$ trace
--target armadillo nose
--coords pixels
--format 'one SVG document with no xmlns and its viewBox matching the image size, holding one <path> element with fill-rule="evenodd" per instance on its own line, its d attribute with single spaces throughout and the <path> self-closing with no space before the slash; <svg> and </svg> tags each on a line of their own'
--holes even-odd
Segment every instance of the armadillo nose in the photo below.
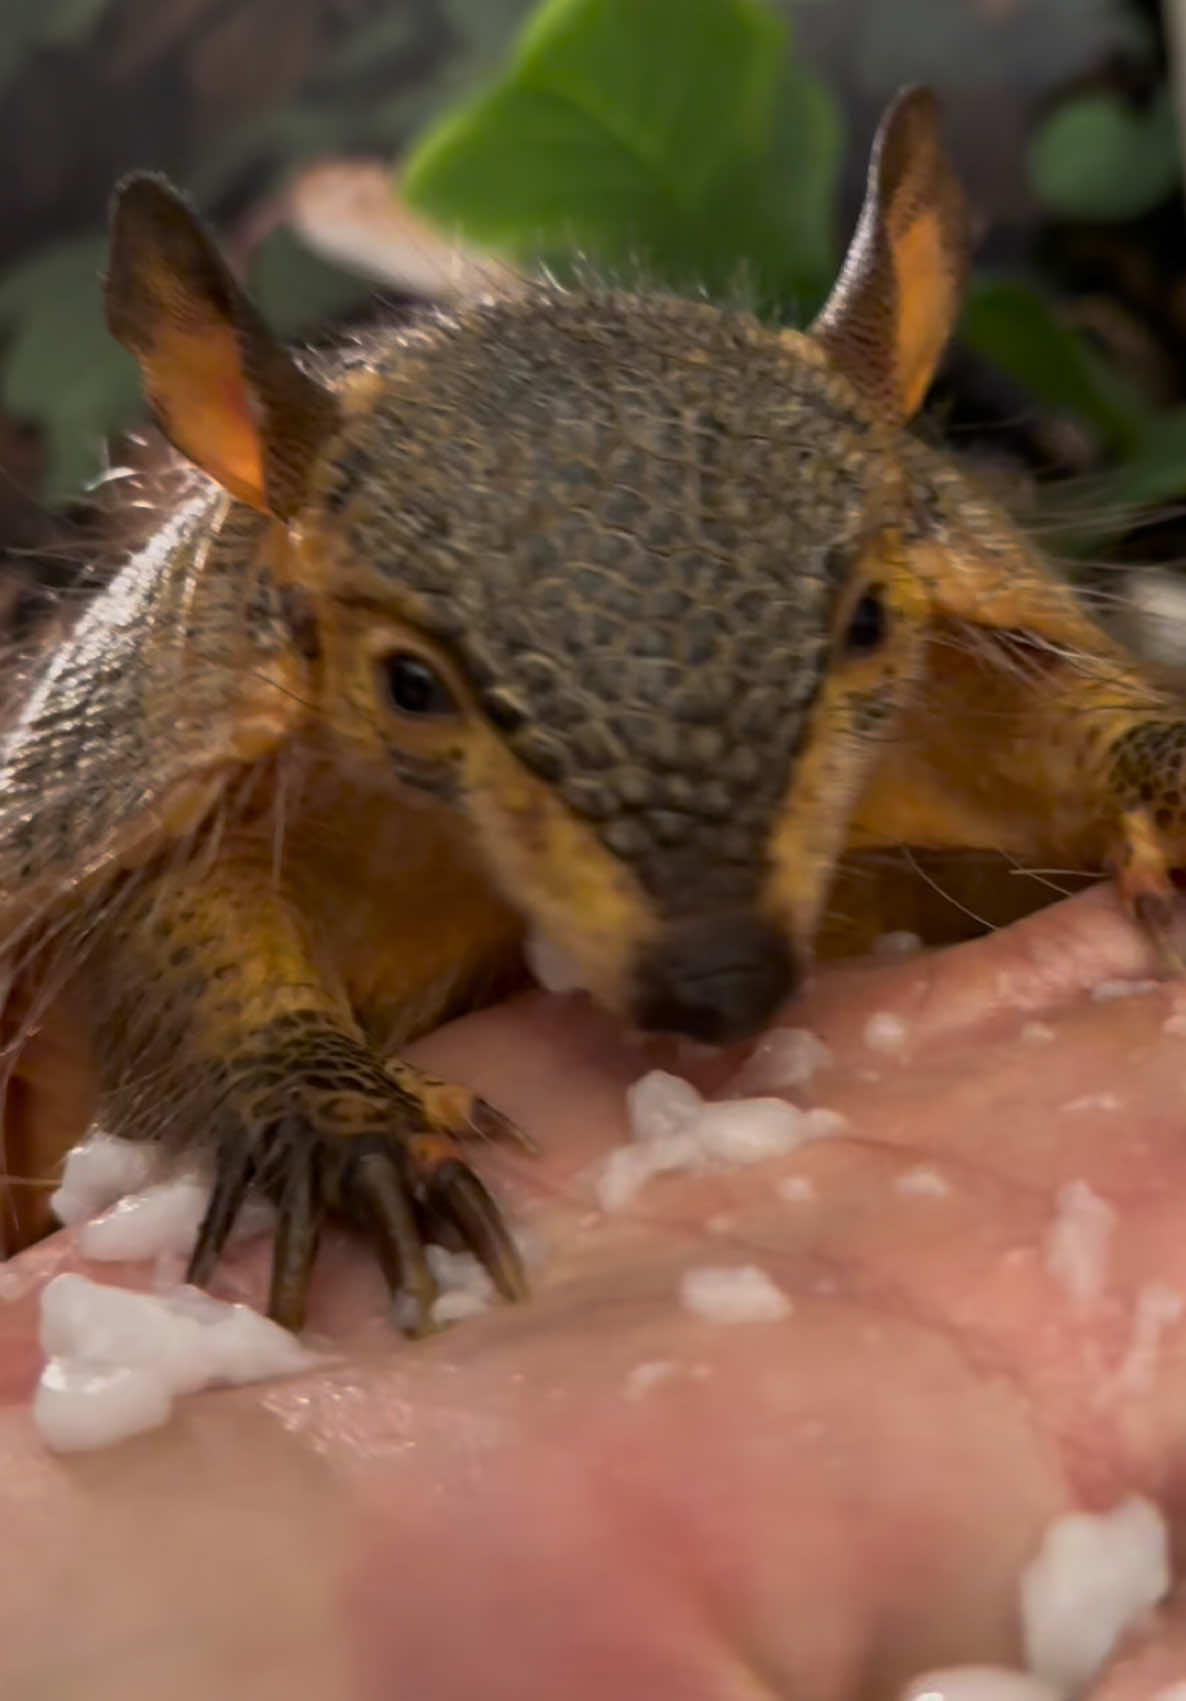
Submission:
<svg viewBox="0 0 1186 1701">
<path fill-rule="evenodd" d="M 674 1033 L 708 1043 L 727 1044 L 741 1041 L 757 1033 L 795 986 L 796 972 L 791 952 L 784 938 L 767 924 L 746 913 L 713 916 L 682 922 L 669 929 L 641 961 L 634 978 L 633 1018 L 642 1029 Z"/>
</svg>

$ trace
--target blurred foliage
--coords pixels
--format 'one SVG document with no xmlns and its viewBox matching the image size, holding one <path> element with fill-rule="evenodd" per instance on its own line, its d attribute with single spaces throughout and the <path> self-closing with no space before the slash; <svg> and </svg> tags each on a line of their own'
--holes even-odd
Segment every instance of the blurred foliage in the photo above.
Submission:
<svg viewBox="0 0 1186 1701">
<path fill-rule="evenodd" d="M 546 0 L 524 30 L 505 74 L 488 90 L 450 114 L 423 140 L 406 167 L 402 190 L 413 207 L 477 245 L 553 258 L 575 247 L 603 268 L 632 269 L 717 294 L 743 283 L 761 303 L 814 306 L 821 300 L 834 272 L 833 229 L 841 136 L 838 117 L 824 89 L 790 58 L 786 28 L 771 9 L 757 0 L 692 0 L 644 5 L 628 0 Z"/>
<path fill-rule="evenodd" d="M 419 29 L 415 9 L 402 0 L 391 0 L 354 27 L 337 48 L 317 62 L 295 98 L 267 106 L 211 140 L 189 176 L 192 192 L 205 203 L 217 197 L 262 153 L 287 165 L 360 146 L 393 151 L 493 68 L 511 32 L 528 9 L 529 0 L 436 0 L 452 47 L 432 76 L 408 82 L 401 72 L 414 51 Z"/>
<path fill-rule="evenodd" d="M 835 96 L 797 53 L 787 19 L 797 0 L 491 0 L 246 0 L 235 9 L 189 0 L 0 0 L 0 93 L 53 53 L 109 57 L 113 76 L 159 76 L 169 44 L 194 42 L 186 67 L 198 99 L 182 175 L 202 207 L 214 214 L 263 202 L 297 163 L 353 150 L 395 157 L 419 134 L 405 165 L 402 188 L 415 207 L 472 241 L 564 271 L 574 251 L 608 275 L 740 296 L 777 319 L 803 321 L 820 305 L 839 260 L 841 165 L 850 145 Z M 1186 494 L 1186 406 L 1150 395 L 1114 355 L 1073 328 L 1065 300 L 1030 259 L 975 276 L 961 327 L 961 345 L 1049 415 L 1078 423 L 1096 447 L 1115 501 L 1154 502 Z M 96 224 L 21 256 L 0 275 L 0 406 L 9 417 L 38 423 L 48 446 L 47 497 L 64 499 L 98 470 L 104 436 L 132 418 L 138 401 L 132 364 L 105 333 L 101 312 L 102 233 Z M 1060 39 L 1083 25 L 1085 0 L 1042 0 L 1043 35 L 1028 5 L 1013 6 L 997 33 L 1043 43 L 1044 109 L 1029 134 L 1029 187 L 1046 220 L 1076 229 L 1117 228 L 1154 212 L 1180 194 L 1181 173 L 1170 95 L 1159 79 L 1152 31 L 1133 8 L 1126 52 L 1141 71 L 1136 92 L 1085 77 L 1058 91 Z M 248 280 L 281 333 L 296 338 L 367 301 L 368 285 L 319 259 L 281 227 L 254 247 Z M 904 77 L 933 76 L 941 62 L 984 34 L 976 5 L 936 0 L 923 36 L 895 8 L 872 5 L 850 50 L 855 63 L 896 53 Z M 1092 29 L 1125 0 L 1091 0 Z"/>
<path fill-rule="evenodd" d="M 96 451 L 108 431 L 132 416 L 140 395 L 136 365 L 110 337 L 102 317 L 99 285 L 105 250 L 104 238 L 90 236 L 57 245 L 9 271 L 0 281 L 0 322 L 20 325 L 6 353 L 0 398 L 6 411 L 17 418 L 38 420 L 47 430 L 53 446 L 52 493 L 71 496 L 100 469 Z"/>
<path fill-rule="evenodd" d="M 113 0 L 7 0 L 0 14 L 0 99 L 31 53 L 41 49 L 76 45 L 84 42 Z"/>
<path fill-rule="evenodd" d="M 1111 467 L 1095 481 L 1089 497 L 1094 513 L 1110 515 L 1115 532 L 1126 530 L 1134 507 L 1153 506 L 1186 494 L 1186 404 L 1159 408 L 1084 339 L 1066 327 L 1035 287 L 1011 280 L 975 280 L 961 322 L 961 339 L 1051 409 L 1091 425 L 1110 454 Z M 1097 548 L 1110 529 L 1096 518 L 1078 538 L 1072 528 L 1063 545 L 1072 554 L 1083 548 Z"/>
<path fill-rule="evenodd" d="M 1128 220 L 1142 215 L 1175 191 L 1180 177 L 1178 135 L 1171 93 L 1163 84 L 1142 111 L 1109 94 L 1089 94 L 1067 102 L 1049 116 L 1033 139 L 1030 151 L 1030 174 L 1036 192 L 1053 212 L 1071 219 Z"/>
<path fill-rule="evenodd" d="M 818 80 L 794 59 L 788 31 L 760 0 L 544 0 L 524 30 L 500 78 L 429 130 L 405 167 L 402 191 L 416 208 L 470 240 L 526 260 L 574 245 L 604 267 L 631 269 L 678 288 L 694 283 L 720 293 L 744 277 L 761 307 L 801 319 L 819 304 L 835 272 L 836 184 L 843 137 L 837 112 Z M 1067 325 L 1031 278 L 979 276 L 970 288 L 959 334 L 964 345 L 1006 374 L 1044 407 L 1087 423 L 1116 463 L 1107 488 L 1113 503 L 1152 502 L 1186 492 L 1186 408 L 1159 412 L 1108 360 Z M 1105 96 L 1075 98 L 1048 115 L 1033 141 L 1031 168 L 1035 188 L 1053 213 L 1087 220 L 1130 218 L 1166 199 L 1179 185 L 1177 140 L 1169 92 L 1162 86 L 1142 111 Z"/>
<path fill-rule="evenodd" d="M 338 318 L 359 303 L 359 281 L 315 255 L 287 229 L 278 229 L 261 242 L 250 257 L 249 280 L 252 296 L 270 325 L 282 338 L 295 340 L 324 321 Z"/>
<path fill-rule="evenodd" d="M 1077 416 L 1096 428 L 1105 444 L 1122 455 L 1134 451 L 1139 440 L 1144 409 L 1140 396 L 1115 373 L 1079 338 L 1060 325 L 1052 308 L 1032 286 L 1010 279 L 979 279 L 972 283 L 960 328 L 963 339 L 981 355 L 1056 410 Z"/>
<path fill-rule="evenodd" d="M 184 171 L 171 168 L 206 212 L 237 202 L 244 181 L 277 187 L 293 167 L 318 156 L 351 151 L 393 153 L 444 106 L 490 71 L 530 0 L 276 0 L 243 0 L 232 9 L 197 0 L 64 0 L 0 0 L 0 97 L 17 79 L 46 65 L 46 53 L 83 53 L 116 97 L 127 76 L 169 83 L 168 55 L 180 53 L 196 105 L 180 122 L 196 134 Z M 102 470 L 106 437 L 132 422 L 141 403 L 133 363 L 106 333 L 99 293 L 105 242 L 100 224 L 18 257 L 0 276 L 0 411 L 41 428 L 46 451 L 42 496 L 52 504 L 67 501 Z M 370 285 L 318 259 L 282 229 L 265 238 L 252 255 L 249 282 L 282 334 L 296 337 L 368 300 Z M 287 64 L 281 78 L 265 63 L 271 38 Z M 253 81 L 293 88 L 279 98 L 254 93 Z M 168 164 L 136 153 L 126 164 Z M 238 80 L 234 113 L 226 84 Z"/>
<path fill-rule="evenodd" d="M 1028 91 L 1045 93 L 1075 73 L 1077 66 L 1118 50 L 1148 55 L 1152 48 L 1152 31 L 1138 9 L 1120 0 L 970 0 L 944 0 L 940 5 L 924 0 L 862 0 L 861 5 L 837 8 L 836 0 L 806 1 L 804 26 L 814 23 L 810 13 L 841 11 L 856 71 L 865 85 L 885 92 L 905 82 L 950 82 L 954 67 L 968 87 L 988 82 L 997 87 L 1020 86 Z"/>
</svg>

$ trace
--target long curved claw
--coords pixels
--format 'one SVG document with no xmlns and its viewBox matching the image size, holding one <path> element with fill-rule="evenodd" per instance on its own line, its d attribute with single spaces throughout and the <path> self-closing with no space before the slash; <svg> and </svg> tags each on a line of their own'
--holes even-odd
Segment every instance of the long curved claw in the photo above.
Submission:
<svg viewBox="0 0 1186 1701">
<path fill-rule="evenodd" d="M 453 1160 L 438 1167 L 428 1183 L 428 1192 L 433 1210 L 450 1218 L 459 1228 L 466 1243 L 488 1272 L 498 1291 L 506 1300 L 517 1301 L 527 1298 L 528 1286 L 520 1255 L 504 1224 L 500 1211 L 480 1179 L 460 1161 Z"/>
<path fill-rule="evenodd" d="M 474 1134 L 485 1139 L 517 1146 L 531 1156 L 538 1156 L 539 1148 L 537 1142 L 513 1120 L 481 1098 L 475 1098 L 470 1111 L 469 1125 Z"/>
<path fill-rule="evenodd" d="M 422 1135 L 455 1139 L 478 1138 L 517 1145 L 533 1156 L 539 1150 L 533 1139 L 512 1120 L 469 1089 L 427 1074 L 398 1058 L 387 1058 L 384 1066 L 401 1090 L 420 1109 L 417 1119 Z"/>
<path fill-rule="evenodd" d="M 250 1144 L 243 1140 L 226 1140 L 220 1151 L 209 1198 L 186 1270 L 186 1282 L 204 1287 L 211 1277 L 247 1195 L 254 1175 L 254 1156 Z"/>
<path fill-rule="evenodd" d="M 298 1159 L 279 1203 L 274 1241 L 268 1312 L 269 1317 L 295 1333 L 303 1327 L 311 1271 L 319 1242 L 323 1211 L 311 1161 Z"/>
<path fill-rule="evenodd" d="M 386 1152 L 372 1150 L 360 1153 L 352 1162 L 344 1191 L 356 1218 L 369 1234 L 392 1295 L 407 1295 L 414 1317 L 410 1333 L 425 1334 L 432 1328 L 431 1309 L 439 1291 L 428 1264 L 410 1200 L 394 1159 Z"/>
</svg>

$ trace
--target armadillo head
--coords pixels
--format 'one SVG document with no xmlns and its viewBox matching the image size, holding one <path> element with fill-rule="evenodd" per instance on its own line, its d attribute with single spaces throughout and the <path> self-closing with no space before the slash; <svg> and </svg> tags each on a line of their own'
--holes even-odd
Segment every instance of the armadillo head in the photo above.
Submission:
<svg viewBox="0 0 1186 1701">
<path fill-rule="evenodd" d="M 343 753 L 436 796 L 463 819 L 475 855 L 525 918 L 567 951 L 602 998 L 640 1023 L 722 1042 L 754 1033 L 791 989 L 811 942 L 856 796 L 915 674 L 926 602 L 909 562 L 911 539 L 925 520 L 896 450 L 903 422 L 920 401 L 956 311 L 963 217 L 938 144 L 932 103 L 918 91 L 899 100 L 879 133 L 861 225 L 834 297 L 806 336 L 766 328 L 748 316 L 674 298 L 530 288 L 363 346 L 317 383 L 286 357 L 178 215 L 143 190 L 130 265 L 113 268 L 114 323 L 139 354 L 159 416 L 191 458 L 286 527 L 295 577 L 315 594 L 323 655 L 317 706 Z M 226 369 L 245 399 L 233 420 L 212 381 L 194 401 L 195 369 L 217 373 L 222 326 Z M 195 299 L 211 330 L 197 349 Z M 175 312 L 181 276 L 188 317 Z"/>
<path fill-rule="evenodd" d="M 474 818 L 478 841 L 509 897 L 590 969 L 593 982 L 641 1021 L 719 1038 L 754 1029 L 790 989 L 873 736 L 883 729 L 908 670 L 894 616 L 904 587 L 894 561 L 902 515 L 885 437 L 813 343 L 764 330 L 752 319 L 681 300 L 540 293 L 490 305 L 391 346 L 370 367 L 368 408 L 349 421 L 323 487 L 325 576 L 337 594 L 396 610 L 422 644 L 413 653 L 439 676 L 444 656 L 457 675 L 446 694 L 478 730 L 456 747 L 448 769 L 423 773 L 422 754 L 393 737 L 389 757 L 409 781 L 439 787 Z M 817 739 L 827 739 L 828 785 L 803 789 Z"/>
</svg>

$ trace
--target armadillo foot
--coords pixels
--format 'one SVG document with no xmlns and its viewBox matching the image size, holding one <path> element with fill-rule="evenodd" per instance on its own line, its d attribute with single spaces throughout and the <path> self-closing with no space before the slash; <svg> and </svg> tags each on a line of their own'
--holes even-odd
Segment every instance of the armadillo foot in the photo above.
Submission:
<svg viewBox="0 0 1186 1701">
<path fill-rule="evenodd" d="M 517 1248 L 492 1197 L 462 1156 L 459 1141 L 474 1134 L 522 1140 L 513 1124 L 466 1089 L 440 1082 L 399 1061 L 384 1067 L 347 1036 L 312 1033 L 303 1025 L 261 1047 L 229 1096 L 209 1201 L 190 1259 L 187 1279 L 199 1285 L 209 1281 L 250 1188 L 257 1185 L 273 1201 L 277 1216 L 268 1312 L 274 1320 L 295 1331 L 304 1323 L 309 1282 L 323 1222 L 331 1212 L 342 1218 L 368 1243 L 414 1335 L 428 1331 L 437 1287 L 424 1250 L 429 1241 L 471 1251 L 486 1269 L 497 1291 L 509 1301 L 524 1298 L 528 1287 Z"/>
</svg>

